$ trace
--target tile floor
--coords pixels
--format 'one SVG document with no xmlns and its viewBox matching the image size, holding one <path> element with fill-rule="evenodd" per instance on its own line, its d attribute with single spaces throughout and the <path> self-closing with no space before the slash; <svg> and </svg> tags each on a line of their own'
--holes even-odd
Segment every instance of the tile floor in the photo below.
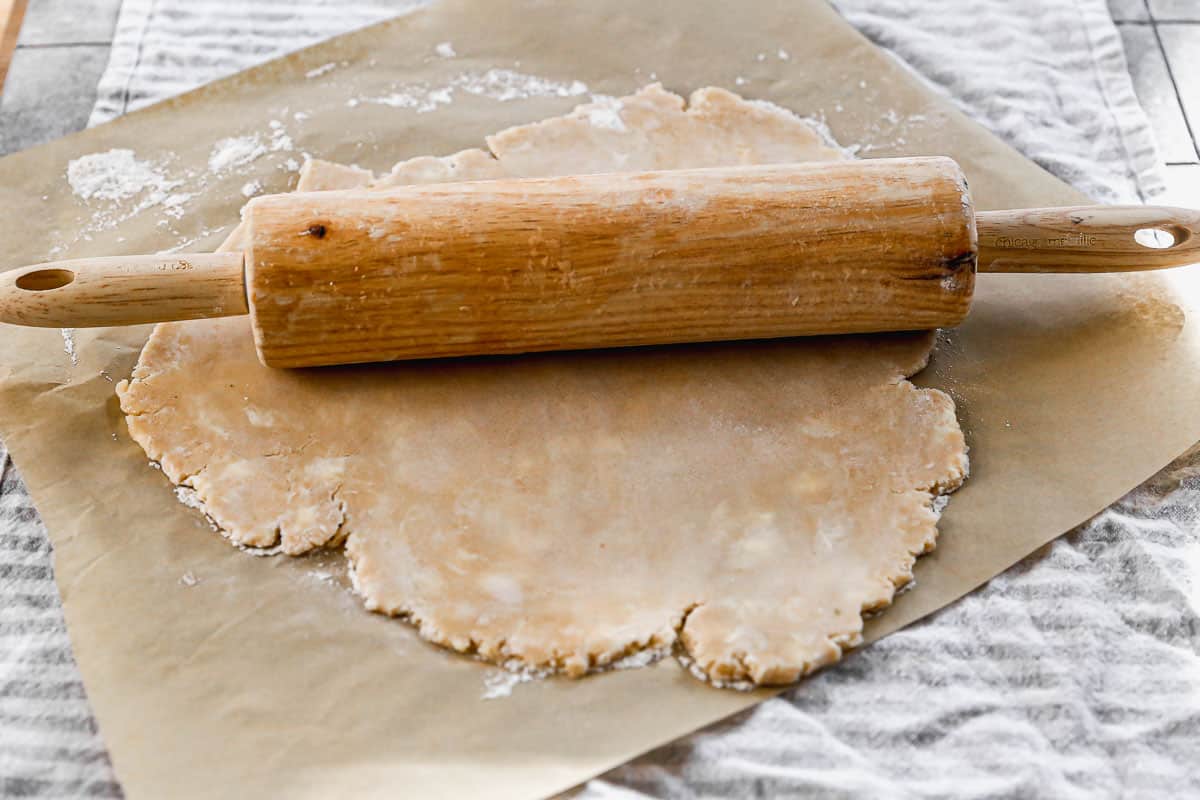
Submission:
<svg viewBox="0 0 1200 800">
<path fill-rule="evenodd" d="M 1167 165 L 1168 194 L 1160 202 L 1200 208 L 1200 0 L 1107 0 L 1122 39 L 1136 91 L 1149 117 L 1159 142 L 1160 154 Z"/>
<path fill-rule="evenodd" d="M 85 126 L 95 100 L 96 86 L 106 66 L 121 0 L 28 0 L 28 7 L 0 102 L 0 155 L 26 148 L 81 129 Z"/>
<path fill-rule="evenodd" d="M 31 0 L 0 106 L 0 154 L 13 152 L 83 128 L 94 102 L 96 84 L 106 64 L 121 0 Z M 1167 168 L 1169 195 L 1162 201 L 1200 208 L 1200 0 L 1107 0 L 1123 40 L 1136 91 L 1151 118 Z"/>
</svg>

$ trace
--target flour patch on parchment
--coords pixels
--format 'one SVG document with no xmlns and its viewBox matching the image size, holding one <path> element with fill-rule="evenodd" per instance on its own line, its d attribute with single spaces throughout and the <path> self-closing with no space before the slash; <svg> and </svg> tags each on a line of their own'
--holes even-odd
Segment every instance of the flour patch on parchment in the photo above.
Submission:
<svg viewBox="0 0 1200 800">
<path fill-rule="evenodd" d="M 458 93 L 484 97 L 501 102 L 507 102 L 538 97 L 575 97 L 587 94 L 588 86 L 579 80 L 563 81 L 525 73 L 513 69 L 493 68 L 482 72 L 463 72 L 442 83 L 416 82 L 396 85 L 386 94 L 348 99 L 347 106 L 353 107 L 366 103 L 414 110 L 418 113 L 429 113 L 441 106 L 451 104 Z M 452 47 L 449 55 L 438 54 L 448 58 L 453 57 Z"/>
<path fill-rule="evenodd" d="M 213 143 L 206 160 L 206 169 L 178 169 L 176 154 L 168 151 L 148 155 L 129 148 L 118 148 L 82 155 L 70 161 L 63 177 L 82 206 L 82 215 L 75 226 L 61 228 L 72 233 L 59 239 L 48 254 L 55 257 L 80 241 L 90 241 L 95 234 L 146 213 L 159 214 L 157 225 L 171 233 L 178 233 L 175 226 L 186 217 L 189 202 L 213 180 L 229 175 L 271 153 L 294 152 L 295 144 L 284 122 L 271 119 L 267 132 L 225 138 Z M 185 238 L 181 233 L 179 243 L 163 252 L 175 252 L 212 234 L 209 229 Z M 281 167 L 295 171 L 300 164 L 289 158 Z M 247 182 L 242 190 L 257 184 L 256 194 L 262 190 L 261 182 Z M 298 121 L 303 118 L 299 111 L 294 117 Z"/>
<path fill-rule="evenodd" d="M 861 640 L 863 613 L 883 609 L 911 578 L 914 559 L 934 546 L 941 495 L 959 486 L 967 471 L 964 441 L 949 396 L 904 380 L 925 365 L 934 337 L 926 332 L 297 371 L 270 370 L 259 365 L 244 318 L 157 325 L 130 380 L 117 387 L 130 432 L 173 482 L 189 484 L 223 533 L 237 545 L 297 554 L 346 544 L 351 584 L 370 610 L 406 619 L 428 640 L 507 668 L 574 675 L 644 665 L 672 652 L 694 675 L 723 686 L 785 683 L 833 661 Z M 813 125 L 776 106 L 756 104 L 719 89 L 697 90 L 688 101 L 652 85 L 631 96 L 589 104 L 569 115 L 498 132 L 480 149 L 401 162 L 388 175 L 310 160 L 301 171 L 304 189 L 385 188 L 409 183 L 845 158 Z M 595 122 L 596 107 L 620 117 Z"/>
</svg>

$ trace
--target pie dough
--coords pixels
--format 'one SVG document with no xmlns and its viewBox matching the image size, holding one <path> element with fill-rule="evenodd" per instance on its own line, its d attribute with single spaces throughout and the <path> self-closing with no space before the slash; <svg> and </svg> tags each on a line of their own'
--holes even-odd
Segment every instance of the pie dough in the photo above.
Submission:
<svg viewBox="0 0 1200 800">
<path fill-rule="evenodd" d="M 675 652 L 700 676 L 718 682 L 785 683 L 832 661 L 860 640 L 863 611 L 884 607 L 910 578 L 914 558 L 935 544 L 938 494 L 958 487 L 967 470 L 964 440 L 949 396 L 905 381 L 925 365 L 934 336 L 920 333 L 705 345 L 284 371 L 259 365 L 246 317 L 157 325 L 130 379 L 116 388 L 132 435 L 173 483 L 191 488 L 216 526 L 235 544 L 293 554 L 345 544 L 354 585 L 370 610 L 407 618 L 430 641 L 507 666 L 582 675 L 634 654 Z M 572 173 L 844 158 L 813 125 L 777 107 L 709 88 L 684 99 L 653 85 L 629 97 L 586 105 L 566 116 L 506 130 L 487 138 L 489 149 L 405 161 L 380 179 L 358 168 L 311 161 L 299 182 L 307 190 Z"/>
</svg>

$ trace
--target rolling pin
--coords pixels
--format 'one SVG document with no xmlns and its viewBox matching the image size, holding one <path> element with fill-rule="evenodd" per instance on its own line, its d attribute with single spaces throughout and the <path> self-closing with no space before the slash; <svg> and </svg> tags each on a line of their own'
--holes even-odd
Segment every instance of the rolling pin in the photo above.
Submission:
<svg viewBox="0 0 1200 800">
<path fill-rule="evenodd" d="M 382 192 L 342 191 L 283 194 L 257 198 L 246 206 L 247 243 L 243 252 L 75 259 L 0 273 L 0 321 L 52 327 L 106 326 L 248 314 L 259 356 L 267 366 L 282 367 L 600 347 L 923 329 L 958 325 L 969 312 L 977 270 L 992 272 L 1104 272 L 1162 268 L 1200 261 L 1200 212 L 1164 207 L 1076 207 L 975 213 L 958 164 L 948 158 L 924 157 L 576 176 L 413 186 Z"/>
</svg>

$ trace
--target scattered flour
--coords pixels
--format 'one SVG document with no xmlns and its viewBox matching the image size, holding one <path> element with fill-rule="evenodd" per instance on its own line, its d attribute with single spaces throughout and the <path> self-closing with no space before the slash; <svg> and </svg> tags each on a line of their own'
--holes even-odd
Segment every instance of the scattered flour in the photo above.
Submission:
<svg viewBox="0 0 1200 800">
<path fill-rule="evenodd" d="M 435 47 L 435 52 L 439 57 L 446 58 L 454 58 L 457 54 L 451 42 L 448 41 L 439 43 Z"/>
<path fill-rule="evenodd" d="M 166 215 L 176 219 L 182 218 L 184 211 L 184 204 L 195 196 L 193 193 L 177 192 L 168 195 L 162 199 L 161 204 Z"/>
<path fill-rule="evenodd" d="M 500 670 L 491 672 L 484 677 L 484 689 L 481 695 L 481 699 L 488 700 L 511 696 L 514 686 L 532 679 L 522 674 Z"/>
<path fill-rule="evenodd" d="M 538 670 L 529 668 L 514 659 L 503 664 L 501 669 L 490 670 L 484 677 L 484 687 L 480 699 L 489 700 L 510 696 L 517 685 L 546 678 L 554 673 L 550 670 Z M 650 648 L 636 651 L 603 667 L 596 668 L 590 671 L 597 672 L 637 669 L 649 666 L 669 656 L 672 651 L 670 647 L 663 648 Z"/>
<path fill-rule="evenodd" d="M 587 85 L 577 80 L 566 83 L 505 69 L 497 69 L 493 68 L 480 75 L 467 73 L 456 79 L 456 86 L 473 95 L 485 96 L 503 102 L 531 97 L 546 96 L 571 97 L 586 94 L 588 90 Z"/>
<path fill-rule="evenodd" d="M 203 502 L 199 497 L 196 491 L 190 487 L 184 486 L 175 486 L 175 495 L 178 501 L 187 507 L 205 512 L 205 507 Z"/>
<path fill-rule="evenodd" d="M 615 670 L 624 670 L 641 668 L 651 665 L 668 656 L 671 652 L 670 648 L 649 648 L 636 651 L 627 656 L 612 663 L 608 669 Z"/>
<path fill-rule="evenodd" d="M 75 328 L 61 328 L 60 331 L 64 344 L 64 351 L 68 356 L 72 366 L 77 366 L 79 362 L 74 336 Z"/>
<path fill-rule="evenodd" d="M 363 102 L 371 103 L 399 108 L 412 108 L 418 113 L 427 113 L 436 109 L 441 105 L 446 105 L 452 102 L 453 89 L 449 87 L 434 88 L 424 84 L 414 84 L 401 87 L 387 95 L 368 98 L 363 98 Z M 360 102 L 358 98 L 351 98 L 346 104 L 351 107 L 357 106 Z"/>
<path fill-rule="evenodd" d="M 329 62 L 308 71 L 305 74 L 306 79 L 313 79 L 331 72 L 339 66 L 337 62 Z"/>
<path fill-rule="evenodd" d="M 173 246 L 157 251 L 156 254 L 161 255 L 175 253 L 182 251 L 188 248 L 192 245 L 211 236 L 223 228 L 218 227 L 214 228 L 204 227 L 201 231 L 190 237 L 182 239 Z"/>
<path fill-rule="evenodd" d="M 784 116 L 788 118 L 801 120 L 815 131 L 826 146 L 837 150 L 849 157 L 853 157 L 860 149 L 860 145 L 845 146 L 836 140 L 826 122 L 823 113 L 816 116 L 801 117 L 793 111 L 766 100 L 755 100 L 746 101 L 758 109 L 774 115 Z"/>
<path fill-rule="evenodd" d="M 284 125 L 280 120 L 270 120 L 269 125 L 271 136 L 270 147 L 271 151 L 290 150 L 294 149 L 294 143 L 288 134 Z"/>
<path fill-rule="evenodd" d="M 680 664 L 695 678 L 717 688 L 746 692 L 750 692 L 760 688 L 751 681 L 743 680 L 730 681 L 710 678 L 706 672 L 692 659 L 684 653 L 680 653 L 676 655 Z"/>
<path fill-rule="evenodd" d="M 790 60 L 790 55 L 787 51 L 780 47 L 777 51 L 777 57 L 781 60 L 786 61 Z"/>
<path fill-rule="evenodd" d="M 184 217 L 187 204 L 207 183 L 210 176 L 230 172 L 251 162 L 269 152 L 293 150 L 294 144 L 282 121 L 271 120 L 267 137 L 257 134 L 222 139 L 213 146 L 208 158 L 208 170 L 189 170 L 169 177 L 165 166 L 173 156 L 169 155 L 155 161 L 138 158 L 132 149 L 120 148 L 84 155 L 68 163 L 66 178 L 75 196 L 92 206 L 90 218 L 81 222 L 73 240 L 59 242 L 49 253 L 55 255 L 77 241 L 90 241 L 94 232 L 110 228 L 154 207 L 159 208 L 164 216 L 156 224 L 178 234 L 169 222 Z M 294 171 L 298 166 L 294 159 L 288 159 L 288 168 Z"/>
<path fill-rule="evenodd" d="M 85 200 L 95 199 L 116 201 L 131 198 L 148 191 L 158 195 L 160 199 L 179 182 L 168 181 L 160 169 L 149 162 L 137 159 L 131 149 L 116 148 L 104 152 L 88 154 L 72 160 L 68 163 L 67 176 L 68 182 L 76 196 Z"/>
<path fill-rule="evenodd" d="M 462 73 L 444 84 L 435 86 L 427 83 L 415 83 L 397 87 L 389 94 L 375 97 L 353 98 L 347 101 L 347 106 L 354 107 L 363 102 L 402 108 L 410 108 L 419 113 L 426 113 L 453 102 L 454 94 L 459 91 L 504 102 L 533 97 L 569 97 L 587 94 L 588 86 L 579 80 L 563 82 L 506 69 L 494 68 L 481 73 L 475 72 Z"/>
<path fill-rule="evenodd" d="M 259 194 L 262 190 L 262 185 L 260 181 L 256 180 L 244 184 L 241 189 L 241 194 L 245 197 L 249 198 Z"/>
<path fill-rule="evenodd" d="M 210 154 L 208 161 L 209 170 L 214 173 L 218 173 L 250 163 L 268 152 L 267 148 L 259 136 L 254 134 L 237 137 L 232 137 L 220 140 L 214 146 Z"/>
<path fill-rule="evenodd" d="M 516 685 L 546 678 L 552 674 L 552 670 L 532 668 L 515 659 L 510 659 L 502 664 L 500 669 L 492 669 L 484 676 L 484 689 L 480 699 L 487 700 L 510 696 L 513 689 Z"/>
<path fill-rule="evenodd" d="M 190 571 L 188 571 L 183 574 L 179 580 L 179 583 L 187 587 L 192 587 L 198 584 L 200 581 L 195 574 Z"/>
<path fill-rule="evenodd" d="M 927 117 L 923 114 L 900 115 L 895 109 L 888 109 L 879 115 L 878 119 L 867 127 L 865 141 L 858 151 L 864 154 L 881 149 L 897 149 L 907 144 L 907 137 L 913 126 L 927 122 Z"/>
<path fill-rule="evenodd" d="M 580 106 L 572 114 L 586 118 L 592 126 L 618 132 L 628 131 L 620 113 L 624 106 L 619 99 L 608 95 L 593 94 L 591 104 Z"/>
</svg>

